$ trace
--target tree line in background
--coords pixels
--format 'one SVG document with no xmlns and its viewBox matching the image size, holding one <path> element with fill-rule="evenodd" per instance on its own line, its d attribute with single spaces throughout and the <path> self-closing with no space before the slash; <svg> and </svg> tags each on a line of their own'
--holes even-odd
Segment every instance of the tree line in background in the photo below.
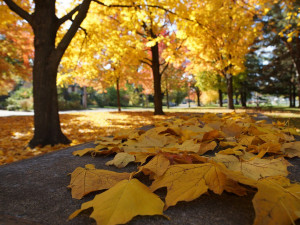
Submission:
<svg viewBox="0 0 300 225">
<path fill-rule="evenodd" d="M 154 114 L 163 114 L 163 96 L 167 105 L 174 100 L 172 96 L 177 92 L 178 96 L 191 95 L 190 89 L 194 91 L 199 106 L 199 95 L 205 95 L 209 98 L 218 95 L 219 103 L 222 107 L 224 93 L 227 93 L 228 108 L 234 109 L 234 96 L 240 96 L 241 104 L 246 107 L 246 101 L 251 91 L 289 96 L 291 106 L 295 106 L 296 95 L 300 96 L 300 76 L 299 2 L 291 0 L 280 1 L 258 0 L 245 1 L 235 0 L 224 0 L 204 1 L 200 4 L 193 1 L 166 0 L 162 1 L 114 1 L 84 0 L 79 3 L 72 3 L 66 7 L 63 2 L 48 0 L 27 1 L 23 0 L 1 0 L 0 5 L 1 18 L 0 29 L 0 61 L 2 94 L 11 90 L 19 79 L 33 81 L 34 121 L 35 131 L 34 136 L 29 145 L 32 146 L 70 142 L 61 131 L 58 114 L 59 100 L 69 98 L 64 90 L 58 96 L 57 87 L 77 84 L 85 90 L 87 86 L 101 93 L 97 102 L 109 100 L 109 104 L 116 101 L 118 106 L 130 104 L 130 98 L 146 101 L 153 96 Z M 115 92 L 113 100 L 106 96 Z"/>
</svg>

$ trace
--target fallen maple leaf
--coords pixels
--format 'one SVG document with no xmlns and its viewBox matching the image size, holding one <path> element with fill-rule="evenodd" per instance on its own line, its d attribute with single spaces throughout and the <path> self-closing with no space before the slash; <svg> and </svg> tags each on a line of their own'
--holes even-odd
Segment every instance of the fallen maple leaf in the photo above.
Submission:
<svg viewBox="0 0 300 225">
<path fill-rule="evenodd" d="M 81 199 L 85 195 L 91 192 L 110 188 L 120 181 L 125 179 L 129 179 L 130 175 L 129 173 L 119 173 L 107 170 L 95 169 L 95 166 L 91 164 L 86 164 L 85 168 L 79 167 L 74 170 L 71 174 L 71 179 L 70 184 L 68 187 L 72 189 L 72 197 L 76 199 Z"/>
<path fill-rule="evenodd" d="M 282 145 L 280 150 L 288 157 L 291 158 L 296 157 L 300 157 L 300 141 L 296 141 L 296 142 L 285 143 Z"/>
<path fill-rule="evenodd" d="M 232 155 L 230 155 L 216 154 L 216 156 L 212 158 L 214 161 L 224 163 L 228 169 L 235 171 L 239 171 L 241 172 L 247 177 L 257 180 L 264 177 L 271 176 L 275 176 L 279 175 L 286 176 L 288 175 L 287 167 L 288 163 L 284 158 L 270 159 L 272 160 L 266 159 L 262 159 L 256 158 L 252 160 L 245 161 L 241 161 L 236 157 Z"/>
<path fill-rule="evenodd" d="M 102 193 L 97 195 L 93 200 L 82 204 L 81 208 L 70 215 L 69 219 L 72 219 L 77 216 L 80 212 L 89 208 L 93 207 L 93 211 L 90 217 L 94 218 L 99 225 L 107 225 L 124 224 L 131 220 L 134 217 L 138 215 L 163 215 L 163 210 L 164 204 L 159 197 L 152 193 L 149 188 L 136 179 L 130 180 L 124 180 L 120 182 L 110 189 Z"/>
<path fill-rule="evenodd" d="M 300 184 L 291 184 L 285 187 L 280 185 L 279 183 L 273 181 L 271 177 L 258 181 L 257 185 L 258 191 L 254 197 L 253 202 L 254 207 L 256 215 L 254 225 L 263 225 L 267 224 L 278 225 L 284 225 L 295 224 L 293 220 L 300 218 Z"/>
<path fill-rule="evenodd" d="M 162 187 L 167 187 L 167 195 L 165 200 L 166 204 L 165 209 L 176 204 L 179 201 L 191 201 L 199 197 L 203 194 L 207 192 L 208 188 L 217 194 L 221 194 L 226 188 L 229 191 L 234 188 L 234 184 L 229 187 L 229 184 L 226 182 L 227 178 L 226 174 L 222 172 L 221 167 L 213 163 L 205 163 L 203 164 L 182 164 L 170 166 L 163 176 L 157 178 L 152 184 L 150 188 L 153 192 L 154 191 Z M 235 187 L 239 186 L 237 183 Z"/>
<path fill-rule="evenodd" d="M 162 176 L 168 168 L 170 164 L 170 162 L 168 158 L 167 158 L 162 154 L 158 154 L 150 160 L 147 164 L 142 167 L 141 168 L 141 169 L 145 175 L 151 175 L 150 177 L 151 179 Z"/>
<path fill-rule="evenodd" d="M 113 165 L 117 167 L 118 168 L 122 168 L 129 164 L 127 163 L 134 162 L 135 160 L 135 159 L 134 155 L 131 155 L 127 153 L 122 152 L 117 154 L 116 154 L 113 160 L 108 161 L 105 165 L 109 166 Z"/>
</svg>

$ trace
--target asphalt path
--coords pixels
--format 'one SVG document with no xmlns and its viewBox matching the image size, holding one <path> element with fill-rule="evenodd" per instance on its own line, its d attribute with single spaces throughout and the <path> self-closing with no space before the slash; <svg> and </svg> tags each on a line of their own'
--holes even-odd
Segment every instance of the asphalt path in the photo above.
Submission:
<svg viewBox="0 0 300 225">
<path fill-rule="evenodd" d="M 115 112 L 119 109 L 115 108 L 96 108 L 98 109 L 84 110 L 78 110 L 60 111 L 59 114 L 61 114 L 77 113 L 84 112 Z M 30 116 L 34 115 L 34 112 L 32 111 L 27 112 L 23 111 L 16 111 L 0 110 L 0 117 L 17 116 Z M 138 109 L 122 109 L 122 111 L 153 111 L 153 109 L 149 108 L 142 108 Z"/>
</svg>

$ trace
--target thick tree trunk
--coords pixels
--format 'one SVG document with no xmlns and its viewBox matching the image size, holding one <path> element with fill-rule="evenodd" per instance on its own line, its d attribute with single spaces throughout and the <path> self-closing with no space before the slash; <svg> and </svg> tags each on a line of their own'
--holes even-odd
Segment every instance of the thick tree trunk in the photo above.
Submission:
<svg viewBox="0 0 300 225">
<path fill-rule="evenodd" d="M 31 147 L 40 146 L 44 146 L 49 144 L 54 145 L 59 143 L 68 144 L 70 142 L 62 132 L 61 130 L 58 111 L 57 90 L 56 82 L 58 66 L 61 58 L 55 53 L 55 40 L 58 27 L 57 19 L 55 16 L 55 5 L 47 3 L 36 5 L 36 17 L 40 18 L 40 22 L 37 20 L 33 28 L 35 37 L 34 40 L 35 53 L 33 71 L 33 85 L 34 107 L 34 136 L 28 145 Z"/>
<path fill-rule="evenodd" d="M 118 112 L 121 112 L 121 107 L 120 96 L 120 92 L 119 79 L 116 80 L 117 92 L 117 100 Z"/>
<path fill-rule="evenodd" d="M 218 90 L 219 96 L 219 106 L 222 107 L 223 107 L 223 94 L 221 89 Z"/>
<path fill-rule="evenodd" d="M 152 59 L 152 70 L 154 82 L 154 115 L 164 115 L 163 109 L 162 108 L 162 101 L 161 82 L 161 75 L 159 69 L 160 68 L 159 61 L 159 50 L 158 43 L 155 44 L 155 45 L 151 47 Z"/>
<path fill-rule="evenodd" d="M 230 74 L 226 74 L 227 88 L 228 104 L 228 109 L 234 109 L 233 98 L 233 90 L 232 79 L 232 75 Z"/>
<path fill-rule="evenodd" d="M 67 16 L 60 19 L 57 18 L 55 12 L 55 1 L 51 0 L 35 0 L 35 12 L 30 15 L 23 12 L 19 9 L 9 2 L 11 8 L 29 22 L 33 29 L 34 35 L 34 40 L 35 54 L 33 70 L 33 85 L 34 107 L 34 136 L 28 145 L 31 147 L 60 144 L 58 143 L 67 144 L 71 141 L 62 133 L 60 125 L 58 110 L 57 89 L 56 85 L 57 71 L 60 61 L 64 53 L 86 15 L 90 5 L 91 0 L 83 0 L 78 12 L 69 29 L 57 46 L 55 44 L 56 35 L 60 25 L 70 18 L 76 11 L 72 11 L 72 13 Z"/>
</svg>

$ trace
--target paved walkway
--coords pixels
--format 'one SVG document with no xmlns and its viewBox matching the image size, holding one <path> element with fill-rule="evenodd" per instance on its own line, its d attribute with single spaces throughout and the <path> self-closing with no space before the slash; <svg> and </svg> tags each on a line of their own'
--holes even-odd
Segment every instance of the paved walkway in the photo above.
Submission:
<svg viewBox="0 0 300 225">
<path fill-rule="evenodd" d="M 115 112 L 119 109 L 115 108 L 96 108 L 98 109 L 82 110 L 77 110 L 61 111 L 58 113 L 63 114 L 75 113 L 86 112 Z M 32 111 L 28 112 L 22 111 L 16 111 L 0 110 L 0 117 L 17 116 L 30 116 L 34 115 L 34 112 Z M 149 108 L 142 108 L 138 109 L 136 108 L 130 109 L 122 109 L 122 111 L 153 111 L 153 109 Z"/>
</svg>

